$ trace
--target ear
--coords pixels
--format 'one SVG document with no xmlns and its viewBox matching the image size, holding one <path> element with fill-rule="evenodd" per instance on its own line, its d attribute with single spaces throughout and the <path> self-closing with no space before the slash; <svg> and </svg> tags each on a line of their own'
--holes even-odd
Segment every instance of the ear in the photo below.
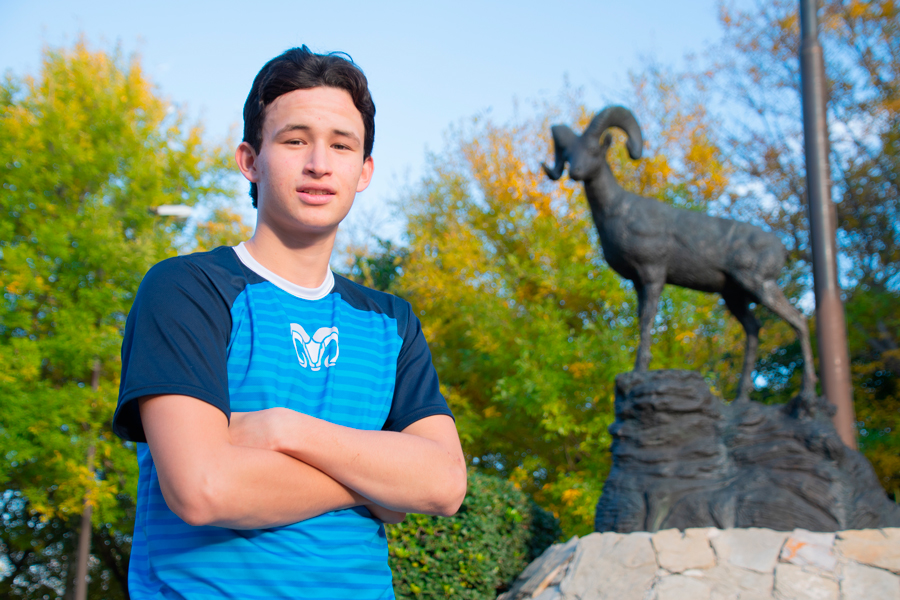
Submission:
<svg viewBox="0 0 900 600">
<path fill-rule="evenodd" d="M 251 182 L 258 183 L 259 179 L 259 173 L 257 165 L 257 153 L 249 143 L 242 142 L 237 148 L 235 154 L 235 159 L 238 166 L 245 178 Z"/>
<path fill-rule="evenodd" d="M 605 157 L 611 145 L 613 138 L 610 133 L 606 133 L 603 138 L 600 145 L 600 154 Z"/>
<path fill-rule="evenodd" d="M 374 167 L 374 161 L 371 155 L 364 160 L 362 172 L 358 181 L 357 187 L 356 189 L 357 193 L 364 191 L 368 186 L 372 179 Z"/>
</svg>

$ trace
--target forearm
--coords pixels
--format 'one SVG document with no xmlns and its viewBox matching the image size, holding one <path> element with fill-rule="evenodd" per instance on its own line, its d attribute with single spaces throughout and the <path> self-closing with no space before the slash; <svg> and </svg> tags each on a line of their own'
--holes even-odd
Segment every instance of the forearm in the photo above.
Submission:
<svg viewBox="0 0 900 600">
<path fill-rule="evenodd" d="M 433 439 L 405 432 L 355 430 L 297 413 L 288 412 L 275 449 L 319 469 L 344 485 L 380 505 L 396 511 L 446 515 L 455 513 L 465 494 L 465 464 L 450 417 L 436 417 L 450 422 L 451 439 Z"/>
<path fill-rule="evenodd" d="M 239 446 L 232 443 L 225 414 L 204 402 L 185 396 L 158 396 L 141 399 L 140 409 L 145 431 L 163 495 L 169 508 L 188 523 L 195 525 L 215 525 L 239 529 L 272 527 L 297 522 L 334 510 L 370 504 L 368 500 L 315 467 L 273 450 Z"/>
<path fill-rule="evenodd" d="M 239 529 L 251 529 L 273 527 L 299 522 L 328 512 L 368 504 L 369 500 L 310 465 L 278 452 L 223 444 L 211 462 L 209 471 L 204 474 L 198 496 L 188 506 L 195 523 Z"/>
</svg>

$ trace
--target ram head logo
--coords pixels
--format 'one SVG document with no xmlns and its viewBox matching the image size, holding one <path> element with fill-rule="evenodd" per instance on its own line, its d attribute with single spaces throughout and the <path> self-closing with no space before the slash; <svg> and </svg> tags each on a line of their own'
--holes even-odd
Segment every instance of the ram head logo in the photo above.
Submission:
<svg viewBox="0 0 900 600">
<path fill-rule="evenodd" d="M 291 323 L 291 333 L 296 353 L 301 367 L 317 371 L 323 367 L 332 367 L 336 362 L 339 354 L 338 335 L 337 327 L 325 328 L 319 328 L 311 338 L 300 324 Z M 332 355 L 326 357 L 328 348 L 333 341 L 334 350 Z"/>
</svg>

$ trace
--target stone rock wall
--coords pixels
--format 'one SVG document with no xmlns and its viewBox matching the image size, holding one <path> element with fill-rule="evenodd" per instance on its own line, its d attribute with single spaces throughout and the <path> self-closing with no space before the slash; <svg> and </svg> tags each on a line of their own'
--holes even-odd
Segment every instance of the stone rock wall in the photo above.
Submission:
<svg viewBox="0 0 900 600">
<path fill-rule="evenodd" d="M 900 528 L 854 530 L 826 533 L 798 529 L 788 532 L 757 528 L 735 529 L 696 528 L 682 532 L 676 529 L 625 534 L 612 532 L 598 533 L 552 546 L 526 568 L 509 591 L 499 596 L 498 600 L 762 600 L 900 600 Z"/>
</svg>

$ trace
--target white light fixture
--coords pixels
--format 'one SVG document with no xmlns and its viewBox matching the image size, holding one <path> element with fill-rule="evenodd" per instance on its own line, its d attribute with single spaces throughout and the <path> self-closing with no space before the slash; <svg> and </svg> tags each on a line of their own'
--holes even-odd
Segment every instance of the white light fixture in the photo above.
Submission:
<svg viewBox="0 0 900 600">
<path fill-rule="evenodd" d="M 193 212 L 193 207 L 186 205 L 162 205 L 157 207 L 150 207 L 150 212 L 160 216 L 171 216 L 179 218 L 187 218 L 191 216 Z"/>
</svg>

